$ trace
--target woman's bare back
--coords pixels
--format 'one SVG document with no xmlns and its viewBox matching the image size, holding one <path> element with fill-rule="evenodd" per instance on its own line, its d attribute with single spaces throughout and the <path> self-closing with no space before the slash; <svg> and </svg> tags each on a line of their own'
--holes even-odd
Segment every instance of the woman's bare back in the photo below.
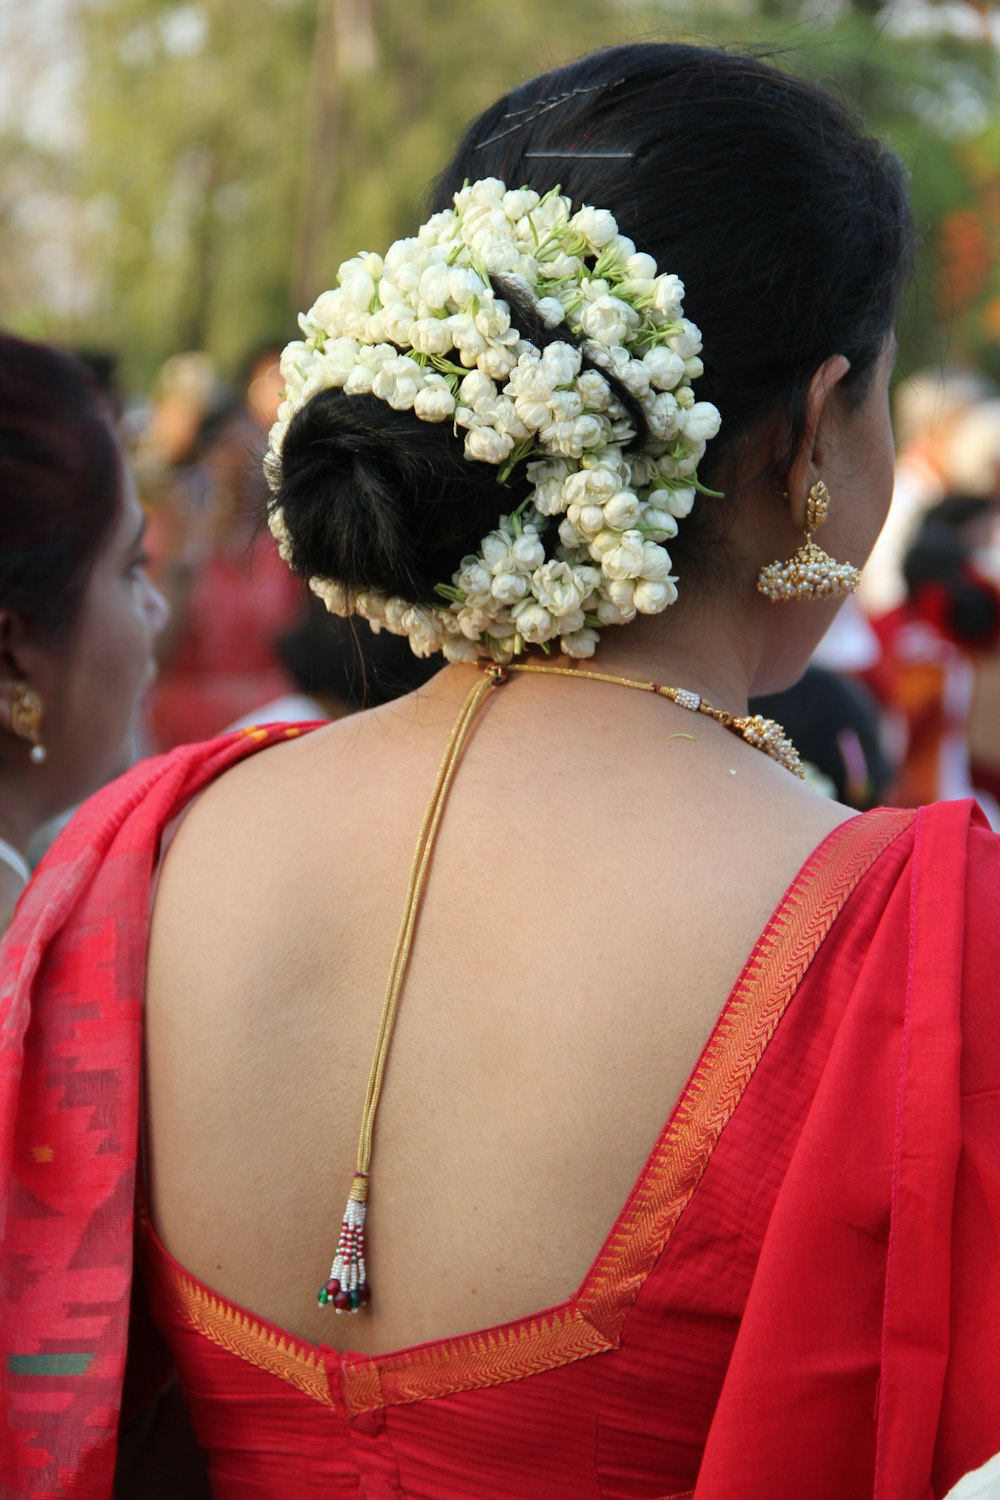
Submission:
<svg viewBox="0 0 1000 1500">
<path fill-rule="evenodd" d="M 506 1321 L 566 1299 L 583 1279 L 686 1080 L 758 934 L 811 849 L 848 815 L 715 726 L 687 719 L 663 701 L 614 687 L 544 679 L 509 683 L 483 709 L 445 811 L 401 1005 L 376 1132 L 369 1217 L 372 1309 L 347 1320 L 318 1307 L 353 1169 L 364 1091 L 415 841 L 448 733 L 473 676 L 451 668 L 415 697 L 292 741 L 245 761 L 205 792 L 184 820 L 164 864 L 154 908 L 147 979 L 150 1172 L 154 1220 L 167 1246 L 188 1269 L 222 1294 L 309 1340 L 372 1353 Z"/>
</svg>

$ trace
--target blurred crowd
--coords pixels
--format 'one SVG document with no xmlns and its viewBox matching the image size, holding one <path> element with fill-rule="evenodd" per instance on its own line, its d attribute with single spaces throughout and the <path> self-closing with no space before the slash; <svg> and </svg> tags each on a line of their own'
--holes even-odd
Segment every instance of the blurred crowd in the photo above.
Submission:
<svg viewBox="0 0 1000 1500">
<path fill-rule="evenodd" d="M 175 355 L 160 370 L 149 405 L 127 414 L 134 466 L 150 519 L 146 542 L 150 574 L 170 605 L 170 622 L 158 641 L 158 677 L 147 699 L 142 728 L 145 750 L 156 753 L 252 722 L 333 718 L 410 690 L 430 675 L 431 668 L 413 658 L 405 641 L 369 638 L 360 654 L 355 629 L 331 619 L 280 559 L 263 519 L 266 490 L 261 467 L 267 436 L 281 398 L 280 347 L 262 345 L 248 354 L 235 387 L 222 380 L 208 355 L 198 352 Z"/>
<path fill-rule="evenodd" d="M 799 749 L 814 785 L 861 811 L 880 804 L 907 806 L 974 795 L 995 828 L 1000 821 L 1000 393 L 976 371 L 944 368 L 919 373 L 900 385 L 894 398 L 898 459 L 893 509 L 855 598 L 849 599 L 800 684 L 751 707 L 783 723 Z M 415 659 L 405 642 L 329 616 L 282 562 L 263 521 L 265 491 L 261 461 L 282 390 L 277 346 L 251 350 L 236 382 L 226 382 L 206 352 L 179 353 L 162 365 L 147 403 L 126 404 L 116 386 L 114 361 L 95 352 L 81 355 L 124 453 L 147 521 L 142 567 L 161 604 L 151 646 L 157 660 L 135 724 L 134 755 L 153 754 L 248 723 L 335 718 L 411 690 L 433 673 L 436 663 Z"/>
<path fill-rule="evenodd" d="M 893 502 L 888 521 L 863 575 L 860 595 L 848 600 L 799 685 L 754 706 L 781 720 L 799 748 L 816 784 L 845 803 L 863 810 L 879 804 L 914 806 L 938 800 L 975 796 L 995 829 L 1000 827 L 1000 397 L 990 380 L 966 368 L 934 368 L 903 381 L 895 393 L 894 422 L 898 453 Z"/>
<path fill-rule="evenodd" d="M 884 802 L 902 806 L 974 794 L 996 827 L 1000 817 L 1000 392 L 972 370 L 944 368 L 921 372 L 901 384 L 894 397 L 898 460 L 893 508 L 856 600 L 849 600 L 801 684 L 753 707 L 784 722 L 819 787 L 861 810 Z M 148 545 L 152 576 L 171 606 L 171 622 L 159 640 L 159 676 L 149 696 L 143 725 L 144 749 L 158 751 L 256 719 L 335 717 L 417 686 L 434 667 L 411 657 L 407 644 L 329 618 L 282 565 L 261 522 L 263 490 L 260 462 L 281 389 L 277 347 L 263 347 L 249 355 L 235 392 L 222 381 L 205 353 L 180 354 L 163 365 L 149 406 L 124 416 L 140 488 L 151 518 Z"/>
</svg>

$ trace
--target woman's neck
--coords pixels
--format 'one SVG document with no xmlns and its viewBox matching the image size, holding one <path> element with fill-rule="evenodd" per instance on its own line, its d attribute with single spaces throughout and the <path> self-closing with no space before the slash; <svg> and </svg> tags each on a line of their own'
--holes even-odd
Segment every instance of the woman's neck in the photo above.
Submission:
<svg viewBox="0 0 1000 1500">
<path fill-rule="evenodd" d="M 26 857 L 23 852 L 0 835 L 0 867 L 12 871 L 22 884 L 26 884 L 30 876 L 29 868 Z"/>
<path fill-rule="evenodd" d="M 6 774 L 0 778 L 0 838 L 24 857 L 32 839 L 40 827 L 46 822 L 49 815 L 34 795 L 38 789 L 27 777 Z M 32 765 L 31 770 L 38 777 L 40 770 Z"/>
<path fill-rule="evenodd" d="M 731 630 L 732 620 L 713 612 L 675 606 L 661 616 L 641 617 L 625 627 L 602 630 L 600 643 L 594 657 L 580 665 L 643 682 L 652 681 L 697 692 L 717 706 L 735 713 L 745 712 L 758 662 L 759 644 L 752 630 Z"/>
<path fill-rule="evenodd" d="M 9 925 L 17 902 L 26 884 L 25 871 L 19 866 L 20 852 L 0 839 L 0 937 L 4 933 Z"/>
</svg>

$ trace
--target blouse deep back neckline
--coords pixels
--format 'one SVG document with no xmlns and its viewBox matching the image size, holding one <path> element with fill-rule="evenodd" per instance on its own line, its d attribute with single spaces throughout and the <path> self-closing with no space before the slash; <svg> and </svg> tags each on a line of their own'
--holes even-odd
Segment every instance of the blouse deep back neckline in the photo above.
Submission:
<svg viewBox="0 0 1000 1500">
<path fill-rule="evenodd" d="M 271 1373 L 316 1401 L 349 1416 L 516 1380 L 619 1347 L 628 1313 L 700 1183 L 721 1134 L 736 1109 L 788 1005 L 849 895 L 878 858 L 913 823 L 913 812 L 879 810 L 840 824 L 807 858 L 769 918 L 728 997 L 696 1065 L 599 1252 L 579 1287 L 561 1303 L 500 1325 L 367 1356 L 304 1340 L 213 1290 L 175 1261 L 158 1237 L 144 1204 L 139 1213 L 146 1274 L 154 1307 L 245 1362 Z"/>
</svg>

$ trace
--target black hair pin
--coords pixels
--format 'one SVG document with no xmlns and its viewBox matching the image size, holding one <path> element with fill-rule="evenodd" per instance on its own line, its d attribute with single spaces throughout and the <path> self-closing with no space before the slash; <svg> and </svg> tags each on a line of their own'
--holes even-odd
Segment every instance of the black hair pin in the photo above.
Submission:
<svg viewBox="0 0 1000 1500">
<path fill-rule="evenodd" d="M 582 88 L 576 88 L 529 105 L 520 110 L 508 111 L 501 120 L 516 120 L 507 130 L 499 132 L 479 143 L 473 148 L 476 152 L 517 132 L 543 115 L 575 98 L 602 91 L 617 85 L 601 83 Z M 558 155 L 565 155 L 569 153 L 554 153 Z M 526 116 L 522 120 L 517 116 Z"/>
</svg>

